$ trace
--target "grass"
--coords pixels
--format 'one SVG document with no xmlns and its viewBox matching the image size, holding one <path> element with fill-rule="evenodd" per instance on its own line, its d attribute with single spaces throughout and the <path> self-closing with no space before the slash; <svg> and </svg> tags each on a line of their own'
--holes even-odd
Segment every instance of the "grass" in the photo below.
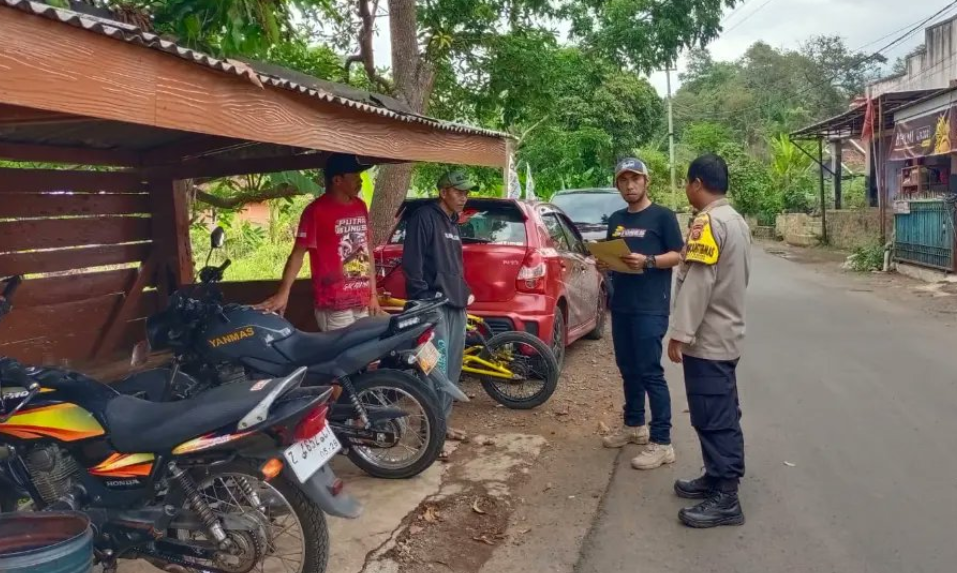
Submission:
<svg viewBox="0 0 957 573">
<path fill-rule="evenodd" d="M 885 248 L 880 244 L 869 244 L 871 245 L 860 246 L 854 249 L 848 260 L 848 267 L 852 270 L 859 272 L 870 272 L 883 269 Z"/>
</svg>

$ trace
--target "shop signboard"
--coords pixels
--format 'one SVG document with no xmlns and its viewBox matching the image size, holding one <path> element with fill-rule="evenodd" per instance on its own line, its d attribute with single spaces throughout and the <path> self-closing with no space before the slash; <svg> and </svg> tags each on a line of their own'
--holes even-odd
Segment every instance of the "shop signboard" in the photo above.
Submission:
<svg viewBox="0 0 957 573">
<path fill-rule="evenodd" d="M 899 161 L 921 157 L 947 154 L 952 151 L 955 137 L 953 107 L 945 110 L 913 118 L 903 121 L 898 121 L 895 126 L 893 147 L 888 159 L 892 161 Z"/>
</svg>

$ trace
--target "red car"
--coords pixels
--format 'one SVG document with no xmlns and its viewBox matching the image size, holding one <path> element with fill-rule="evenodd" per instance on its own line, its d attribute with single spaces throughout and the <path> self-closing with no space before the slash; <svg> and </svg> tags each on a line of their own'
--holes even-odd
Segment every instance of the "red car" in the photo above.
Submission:
<svg viewBox="0 0 957 573">
<path fill-rule="evenodd" d="M 552 347 L 561 366 L 567 345 L 583 337 L 600 338 L 604 327 L 607 303 L 605 279 L 585 246 L 581 234 L 561 210 L 551 204 L 503 199 L 476 198 L 468 201 L 459 221 L 464 257 L 466 279 L 476 299 L 468 312 L 483 317 L 493 331 L 524 330 L 536 335 Z M 376 249 L 375 256 L 380 286 L 394 297 L 405 298 L 405 279 L 400 267 L 405 225 L 411 213 L 429 200 L 408 200 L 401 207 L 389 243 Z"/>
</svg>

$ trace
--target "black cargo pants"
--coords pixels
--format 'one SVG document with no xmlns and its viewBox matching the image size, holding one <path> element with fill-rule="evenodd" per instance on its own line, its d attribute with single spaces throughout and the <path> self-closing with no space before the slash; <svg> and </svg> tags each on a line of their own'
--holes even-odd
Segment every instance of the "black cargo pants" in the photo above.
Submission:
<svg viewBox="0 0 957 573">
<path fill-rule="evenodd" d="M 697 358 L 685 355 L 683 359 L 683 366 L 691 423 L 699 437 L 706 474 L 723 491 L 736 493 L 739 481 L 745 471 L 743 435 L 740 424 L 741 413 L 736 384 L 736 368 L 738 361 L 716 361 Z"/>
</svg>

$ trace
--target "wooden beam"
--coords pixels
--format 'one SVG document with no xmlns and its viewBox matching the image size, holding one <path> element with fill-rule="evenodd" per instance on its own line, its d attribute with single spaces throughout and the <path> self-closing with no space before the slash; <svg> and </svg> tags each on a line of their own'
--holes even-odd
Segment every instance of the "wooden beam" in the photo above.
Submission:
<svg viewBox="0 0 957 573">
<path fill-rule="evenodd" d="M 38 162 L 122 167 L 137 167 L 140 163 L 138 155 L 133 152 L 122 150 L 107 150 L 84 148 L 38 145 L 15 143 L 0 143 L 0 159 L 16 161 Z"/>
<path fill-rule="evenodd" d="M 90 117 L 85 117 L 69 114 L 58 113 L 40 109 L 0 103 L 0 126 L 20 126 L 68 123 L 86 122 L 90 121 Z"/>
<path fill-rule="evenodd" d="M 8 276 L 18 274 L 45 273 L 60 272 L 83 268 L 123 264 L 145 260 L 152 248 L 150 242 L 118 245 L 103 245 L 91 247 L 17 253 L 0 254 L 0 276 Z"/>
<path fill-rule="evenodd" d="M 151 209 L 148 195 L 144 193 L 138 194 L 107 194 L 95 193 L 59 194 L 12 193 L 4 195 L 0 203 L 0 218 L 30 218 L 76 216 L 149 214 Z"/>
<path fill-rule="evenodd" d="M 256 86 L 246 78 L 236 77 L 158 51 L 130 44 L 0 6 L 0 65 L 4 79 L 0 92 L 0 102 L 58 112 L 178 130 L 311 149 L 373 156 L 406 161 L 419 161 L 503 167 L 506 155 L 504 138 L 451 132 L 416 123 L 411 123 L 323 101 L 285 89 Z"/>
<path fill-rule="evenodd" d="M 4 221 L 0 221 L 0 248 L 8 252 L 27 251 L 41 249 L 52 249 L 88 245 L 99 245 L 145 241 L 150 239 L 151 217 L 91 217 L 86 218 Z"/>
<path fill-rule="evenodd" d="M 144 191 L 141 174 L 131 172 L 104 172 L 32 169 L 0 168 L 0 196 L 5 193 L 30 193 L 63 191 L 86 192 L 126 192 L 135 193 Z"/>
<path fill-rule="evenodd" d="M 169 164 L 175 164 L 193 158 L 255 144 L 241 140 L 205 135 L 189 135 L 170 144 L 168 144 L 142 153 L 142 161 L 144 166 L 151 166 Z"/>
<path fill-rule="evenodd" d="M 172 179 L 216 178 L 252 174 L 277 172 L 310 169 L 319 169 L 325 166 L 328 153 L 317 152 L 313 153 L 287 156 L 250 158 L 246 159 L 199 159 L 174 166 L 168 166 L 148 168 L 143 171 L 144 176 L 148 177 L 159 176 Z"/>
<path fill-rule="evenodd" d="M 189 231 L 189 219 L 188 188 L 185 181 L 158 178 L 149 181 L 150 197 L 153 212 L 151 234 L 155 250 L 153 255 L 156 260 L 159 277 L 157 284 L 162 299 L 180 287 L 193 282 L 194 270 Z"/>
<path fill-rule="evenodd" d="M 136 276 L 122 300 L 116 307 L 108 320 L 106 329 L 94 353 L 94 359 L 100 359 L 110 354 L 116 348 L 121 336 L 124 332 L 127 323 L 130 319 L 135 318 L 136 311 L 144 294 L 144 289 L 154 282 L 156 266 L 156 257 L 154 256 L 143 262 Z"/>
<path fill-rule="evenodd" d="M 24 281 L 16 297 L 16 309 L 20 310 L 33 307 L 53 305 L 124 293 L 134 279 L 137 272 L 135 267 L 122 269 L 61 275 L 53 277 L 29 279 Z"/>
</svg>

